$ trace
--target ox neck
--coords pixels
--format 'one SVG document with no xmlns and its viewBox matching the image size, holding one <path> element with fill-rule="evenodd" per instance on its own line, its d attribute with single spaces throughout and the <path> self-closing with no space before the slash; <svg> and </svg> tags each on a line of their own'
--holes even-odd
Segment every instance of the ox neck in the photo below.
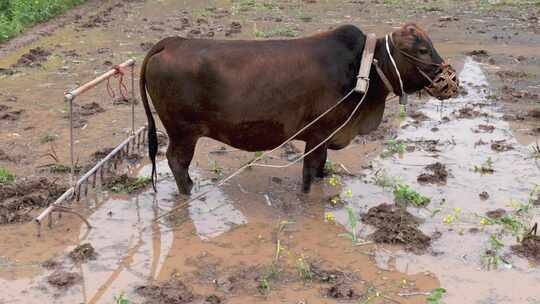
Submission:
<svg viewBox="0 0 540 304">
<path fill-rule="evenodd" d="M 393 93 L 398 96 L 407 96 L 403 88 L 403 83 L 402 78 L 393 57 L 392 56 L 393 44 L 388 41 L 388 36 L 387 36 L 383 38 L 378 38 L 376 44 L 374 57 L 377 61 L 377 63 L 380 68 L 380 71 L 385 75 L 378 75 L 381 83 L 386 90 Z M 389 80 L 387 85 L 383 79 L 385 77 Z"/>
</svg>

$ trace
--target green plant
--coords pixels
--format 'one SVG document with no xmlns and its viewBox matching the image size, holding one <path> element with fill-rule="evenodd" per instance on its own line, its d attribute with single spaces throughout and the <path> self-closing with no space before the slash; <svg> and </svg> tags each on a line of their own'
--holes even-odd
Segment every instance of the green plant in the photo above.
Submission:
<svg viewBox="0 0 540 304">
<path fill-rule="evenodd" d="M 488 157 L 488 158 L 483 164 L 479 165 L 475 165 L 473 168 L 474 172 L 477 172 L 483 175 L 486 174 L 490 174 L 494 173 L 493 164 L 491 157 Z"/>
<path fill-rule="evenodd" d="M 72 7 L 84 2 L 84 0 L 6 0 L 0 0 L 0 42 L 7 40 L 15 36 L 21 32 L 26 28 L 36 23 L 47 20 L 63 12 Z"/>
<path fill-rule="evenodd" d="M 219 176 L 221 176 L 223 173 L 223 168 L 217 163 L 218 162 L 214 160 L 211 162 L 211 166 L 210 170 L 215 174 Z"/>
<path fill-rule="evenodd" d="M 122 175 L 117 178 L 110 183 L 108 187 L 112 192 L 117 193 L 131 193 L 135 191 L 139 190 L 147 186 L 151 183 L 151 177 L 139 177 L 137 178 L 129 177 L 126 175 Z"/>
<path fill-rule="evenodd" d="M 46 135 L 42 137 L 40 141 L 42 145 L 43 144 L 48 143 L 56 140 L 59 137 L 55 134 L 46 134 Z"/>
<path fill-rule="evenodd" d="M 301 279 L 305 281 L 309 281 L 312 279 L 313 275 L 310 265 L 306 261 L 303 254 L 297 259 L 296 268 L 298 273 Z"/>
<path fill-rule="evenodd" d="M 120 294 L 118 297 L 114 296 L 114 298 L 115 304 L 129 304 L 133 303 L 128 299 L 126 297 L 125 299 L 123 294 Z"/>
<path fill-rule="evenodd" d="M 352 207 L 348 206 L 347 205 L 346 209 L 348 217 L 348 223 L 351 229 L 352 230 L 341 234 L 340 235 L 340 236 L 344 236 L 349 238 L 351 239 L 353 243 L 358 243 L 358 239 L 357 232 L 358 221 L 357 216 L 356 216 Z"/>
<path fill-rule="evenodd" d="M 394 197 L 396 204 L 404 206 L 411 205 L 418 207 L 423 207 L 427 205 L 431 202 L 431 199 L 419 193 L 409 186 L 405 184 L 396 184 L 393 191 Z"/>
<path fill-rule="evenodd" d="M 535 142 L 537 143 L 531 145 L 530 148 L 530 150 L 531 158 L 536 159 L 540 159 L 540 146 L 538 142 Z"/>
<path fill-rule="evenodd" d="M 447 291 L 443 288 L 437 288 L 433 290 L 432 290 L 426 299 L 427 303 L 430 304 L 439 304 L 443 296 L 446 292 Z"/>
<path fill-rule="evenodd" d="M 494 233 L 490 237 L 488 244 L 490 249 L 487 249 L 484 255 L 482 260 L 484 267 L 488 270 L 497 269 L 500 264 L 503 263 L 507 264 L 504 259 L 499 253 L 500 249 L 504 248 L 504 244 L 501 240 L 500 241 Z"/>
<path fill-rule="evenodd" d="M 12 184 L 15 180 L 15 175 L 10 172 L 6 169 L 2 168 L 0 168 L 0 185 Z"/>
<path fill-rule="evenodd" d="M 402 155 L 405 151 L 405 144 L 399 141 L 397 141 L 393 139 L 390 139 L 386 144 L 386 150 L 381 153 L 381 157 L 385 158 L 386 157 L 392 156 L 396 154 Z"/>
<path fill-rule="evenodd" d="M 281 37 L 295 37 L 299 35 L 298 31 L 294 29 L 285 27 L 279 27 L 273 29 L 267 30 L 265 31 L 256 29 L 255 28 L 254 33 L 257 38 L 262 38 Z"/>
</svg>

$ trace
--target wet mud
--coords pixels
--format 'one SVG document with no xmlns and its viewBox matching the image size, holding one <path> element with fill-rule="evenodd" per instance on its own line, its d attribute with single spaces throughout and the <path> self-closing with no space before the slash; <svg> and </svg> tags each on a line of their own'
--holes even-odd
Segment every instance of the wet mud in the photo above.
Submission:
<svg viewBox="0 0 540 304">
<path fill-rule="evenodd" d="M 19 180 L 12 184 L 7 184 L 0 185 L 0 225 L 15 223 L 27 222 L 33 219 L 34 211 L 47 206 L 56 200 L 68 187 L 57 182 L 57 181 L 46 178 L 28 178 Z"/>
<path fill-rule="evenodd" d="M 418 229 L 419 223 L 419 219 L 415 217 L 405 210 L 394 205 L 386 204 L 382 204 L 378 206 L 370 208 L 367 213 L 362 215 L 362 221 L 375 227 L 376 231 L 368 237 L 377 243 L 394 244 L 400 244 L 405 246 L 405 249 L 418 253 L 422 253 L 430 246 L 431 238 Z"/>
<path fill-rule="evenodd" d="M 445 287 L 444 303 L 524 303 L 537 301 L 536 287 L 538 279 L 533 256 L 511 251 L 511 246 L 524 245 L 523 253 L 536 246 L 535 240 L 517 244 L 513 235 L 499 231 L 500 225 L 480 225 L 487 212 L 528 200 L 535 181 L 540 181 L 529 147 L 540 133 L 535 101 L 538 95 L 537 8 L 504 6 L 478 8 L 472 1 L 456 4 L 430 1 L 414 3 L 379 1 L 358 2 L 314 1 L 267 3 L 218 1 L 210 5 L 202 1 L 89 1 L 66 23 L 46 24 L 42 34 L 30 33 L 27 41 L 18 40 L 0 50 L 0 99 L 8 107 L 0 110 L 1 166 L 22 177 L 38 173 L 67 184 L 68 171 L 38 170 L 51 162 L 45 155 L 53 152 L 59 164 L 69 163 L 68 126 L 63 98 L 63 93 L 107 70 L 112 65 L 133 57 L 140 61 L 151 46 L 165 36 L 176 35 L 209 39 L 243 39 L 286 38 L 326 30 L 348 22 L 381 36 L 407 20 L 421 20 L 442 55 L 465 70 L 460 98 L 442 103 L 411 98 L 416 107 L 404 118 L 398 118 L 398 104 L 389 101 L 383 124 L 374 133 L 357 137 L 349 148 L 329 154 L 333 165 L 326 171 L 341 183 L 333 187 L 327 178 L 316 183 L 310 196 L 300 195 L 300 165 L 284 170 L 248 170 L 218 191 L 159 222 L 154 219 L 182 202 L 165 160 L 160 160 L 158 191 L 155 195 L 147 184 L 132 193 L 112 191 L 105 186 L 73 206 L 95 226 L 90 231 L 73 215 L 54 216 L 54 225 L 38 240 L 30 220 L 41 207 L 24 207 L 9 212 L 13 224 L 0 227 L 1 248 L 0 302 L 26 303 L 110 303 L 121 294 L 134 303 L 189 300 L 194 303 L 334 303 L 338 302 L 423 303 L 434 288 Z M 104 86 L 76 101 L 76 163 L 90 165 L 104 156 L 129 133 L 130 98 L 111 99 Z M 391 187 L 382 189 L 372 183 L 373 173 L 382 170 L 431 198 L 431 203 L 423 208 L 408 208 L 406 212 L 420 221 L 403 230 L 388 224 L 380 239 L 393 244 L 351 244 L 351 239 L 340 236 L 351 229 L 345 206 L 355 209 L 355 215 L 366 214 L 370 208 L 393 200 Z M 225 175 L 254 156 L 210 140 L 200 139 L 191 171 L 196 180 L 195 193 L 206 190 L 218 177 L 215 172 L 218 166 Z M 127 169 L 121 167 L 113 176 L 149 177 L 149 166 L 137 167 L 142 158 L 127 156 Z M 406 153 L 382 159 L 377 157 L 383 143 L 396 138 L 406 145 Z M 91 242 L 97 257 L 78 264 L 68 256 L 78 246 Z M 266 161 L 292 160 L 301 152 L 304 144 L 295 142 Z M 420 244 L 431 237 L 430 246 L 414 255 L 401 242 L 405 230 Z M 493 260 L 504 259 L 496 270 L 481 269 L 482 252 L 491 252 Z M 376 225 L 359 222 L 358 237 L 365 240 L 376 231 Z M 480 175 L 473 167 L 483 165 L 489 156 L 493 161 L 493 174 Z M 491 249 L 490 235 L 500 235 L 504 253 Z M 42 134 L 58 134 L 56 141 L 41 145 Z M 513 293 L 504 293 L 509 281 L 522 282 Z M 147 122 L 143 110 L 137 109 L 136 126 Z M 48 284 L 48 276 L 62 270 L 54 285 Z M 268 277 L 272 264 L 282 271 L 275 277 Z M 33 196 L 30 192 L 9 197 L 8 201 Z M 47 202 L 36 206 L 50 204 L 48 193 L 40 190 Z M 425 166 L 439 162 L 445 170 Z M 213 258 L 200 258 L 203 252 L 210 252 Z M 465 58 L 465 53 L 475 50 L 471 60 Z M 165 148 L 167 140 L 163 136 L 159 147 Z M 127 178 L 117 187 L 125 190 Z M 428 183 L 417 180 L 424 173 Z M 332 204 L 334 196 L 340 199 L 337 205 Z M 538 219 L 533 207 L 531 218 Z M 141 285 L 146 293 L 136 292 Z M 41 265 L 51 260 L 48 268 Z"/>
</svg>

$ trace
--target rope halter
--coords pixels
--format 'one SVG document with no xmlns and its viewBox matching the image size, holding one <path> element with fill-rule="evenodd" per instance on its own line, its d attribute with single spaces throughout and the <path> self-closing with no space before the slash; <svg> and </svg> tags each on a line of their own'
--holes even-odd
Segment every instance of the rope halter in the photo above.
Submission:
<svg viewBox="0 0 540 304">
<path fill-rule="evenodd" d="M 419 67 L 416 64 L 415 66 L 419 73 L 429 81 L 428 85 L 424 87 L 429 94 L 441 100 L 457 96 L 459 86 L 459 82 L 456 71 L 446 62 L 440 64 L 424 61 L 398 48 L 393 42 L 391 34 L 387 34 L 385 38 L 386 50 L 399 81 L 400 89 L 400 102 L 405 99 L 406 94 L 403 88 L 403 81 L 394 59 L 390 51 L 390 40 L 396 49 L 407 58 L 421 64 L 438 67 L 436 76 L 432 79 Z"/>
</svg>

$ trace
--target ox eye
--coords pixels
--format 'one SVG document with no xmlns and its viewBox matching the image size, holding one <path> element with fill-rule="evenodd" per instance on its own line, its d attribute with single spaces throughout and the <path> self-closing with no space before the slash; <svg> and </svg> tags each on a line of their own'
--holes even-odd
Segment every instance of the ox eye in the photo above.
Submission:
<svg viewBox="0 0 540 304">
<path fill-rule="evenodd" d="M 419 53 L 423 55 L 425 55 L 429 54 L 429 49 L 425 48 L 421 48 L 420 50 L 419 48 Z"/>
</svg>

